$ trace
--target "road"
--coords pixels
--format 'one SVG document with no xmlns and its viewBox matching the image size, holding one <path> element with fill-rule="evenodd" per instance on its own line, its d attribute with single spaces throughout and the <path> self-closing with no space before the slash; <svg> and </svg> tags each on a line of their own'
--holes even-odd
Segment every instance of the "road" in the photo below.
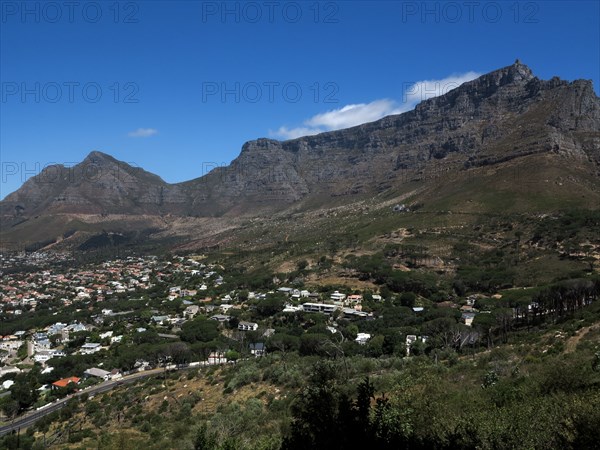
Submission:
<svg viewBox="0 0 600 450">
<path fill-rule="evenodd" d="M 141 378 L 162 374 L 166 371 L 163 367 L 129 375 L 118 380 L 112 380 L 106 381 L 78 392 L 68 397 L 55 402 L 38 410 L 32 411 L 21 416 L 15 419 L 9 424 L 0 427 L 0 436 L 3 436 L 19 429 L 22 429 L 32 425 L 41 418 L 64 407 L 70 398 L 85 394 L 92 395 L 103 393 L 108 391 L 119 385 L 132 383 Z M 184 366 L 182 369 L 188 368 Z"/>
</svg>

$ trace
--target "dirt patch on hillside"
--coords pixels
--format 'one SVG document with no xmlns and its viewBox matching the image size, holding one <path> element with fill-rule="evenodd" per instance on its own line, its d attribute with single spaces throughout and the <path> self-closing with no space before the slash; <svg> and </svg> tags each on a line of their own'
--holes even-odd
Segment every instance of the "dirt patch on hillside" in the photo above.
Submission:
<svg viewBox="0 0 600 450">
<path fill-rule="evenodd" d="M 576 335 L 569 338 L 565 341 L 565 353 L 571 353 L 575 351 L 577 346 L 582 339 L 591 331 L 600 329 L 600 323 L 590 326 L 582 328 L 576 332 Z"/>
</svg>

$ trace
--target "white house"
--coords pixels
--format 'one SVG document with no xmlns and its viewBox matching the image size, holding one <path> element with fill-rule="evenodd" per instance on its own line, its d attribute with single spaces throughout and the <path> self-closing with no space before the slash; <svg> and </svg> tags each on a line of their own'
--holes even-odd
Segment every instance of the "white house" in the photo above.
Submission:
<svg viewBox="0 0 600 450">
<path fill-rule="evenodd" d="M 230 320 L 230 316 L 226 315 L 217 314 L 210 317 L 211 320 L 215 320 L 219 322 L 224 322 Z"/>
<path fill-rule="evenodd" d="M 80 352 L 82 354 L 92 354 L 97 352 L 102 349 L 101 348 L 101 344 L 99 343 L 86 343 L 81 347 Z"/>
<path fill-rule="evenodd" d="M 372 336 L 368 333 L 358 333 L 356 338 L 355 340 L 358 344 L 363 345 L 365 345 L 367 342 L 371 337 Z"/>
<path fill-rule="evenodd" d="M 426 336 L 407 335 L 406 338 L 406 348 L 407 356 L 409 356 L 411 347 L 415 342 L 420 341 L 424 343 L 427 341 L 428 337 Z"/>
<path fill-rule="evenodd" d="M 331 294 L 330 299 L 333 301 L 342 302 L 346 299 L 346 295 L 337 291 L 335 291 L 335 292 Z"/>
<path fill-rule="evenodd" d="M 161 324 L 169 320 L 169 316 L 162 315 L 160 316 L 156 315 L 158 316 L 153 316 L 152 315 L 151 320 L 157 324 Z"/>
<path fill-rule="evenodd" d="M 259 328 L 257 323 L 250 322 L 240 321 L 238 325 L 238 329 L 242 331 L 255 331 Z"/>
<path fill-rule="evenodd" d="M 363 299 L 362 295 L 354 294 L 347 296 L 345 303 L 347 305 L 352 305 L 361 304 Z"/>
<path fill-rule="evenodd" d="M 223 352 L 211 352 L 208 358 L 208 363 L 209 365 L 225 363 L 227 362 L 227 358 L 225 357 Z"/>
<path fill-rule="evenodd" d="M 467 312 L 463 312 L 461 316 L 461 321 L 467 326 L 472 326 L 473 321 L 476 315 L 475 313 Z"/>
<path fill-rule="evenodd" d="M 98 368 L 90 368 L 85 371 L 84 374 L 85 377 L 96 377 L 102 379 L 106 381 L 110 378 L 111 373 L 105 370 Z"/>
<path fill-rule="evenodd" d="M 361 310 L 359 310 L 355 308 L 348 308 L 344 307 L 342 310 L 345 316 L 357 317 L 361 318 L 372 317 L 373 313 L 368 313 Z"/>
<path fill-rule="evenodd" d="M 184 315 L 187 317 L 193 318 L 199 311 L 199 306 L 197 305 L 189 305 L 184 311 Z"/>
<path fill-rule="evenodd" d="M 294 313 L 295 312 L 302 311 L 304 307 L 300 306 L 295 306 L 287 304 L 286 304 L 283 310 L 283 312 L 290 312 Z"/>
<path fill-rule="evenodd" d="M 37 362 L 44 363 L 50 359 L 54 358 L 58 358 L 66 356 L 67 355 L 63 352 L 58 350 L 40 350 L 42 351 L 37 351 L 33 358 Z"/>
<path fill-rule="evenodd" d="M 46 350 L 42 350 L 42 351 L 35 352 L 37 353 L 33 356 L 34 361 L 37 362 L 44 363 L 50 359 L 52 358 L 52 356 L 51 352 Z"/>
<path fill-rule="evenodd" d="M 220 310 L 225 314 L 234 306 L 230 304 L 223 304 L 221 305 L 220 306 Z"/>
<path fill-rule="evenodd" d="M 305 303 L 302 305 L 304 312 L 320 312 L 324 313 L 329 314 L 333 313 L 336 309 L 339 309 L 338 305 L 319 303 Z"/>
</svg>

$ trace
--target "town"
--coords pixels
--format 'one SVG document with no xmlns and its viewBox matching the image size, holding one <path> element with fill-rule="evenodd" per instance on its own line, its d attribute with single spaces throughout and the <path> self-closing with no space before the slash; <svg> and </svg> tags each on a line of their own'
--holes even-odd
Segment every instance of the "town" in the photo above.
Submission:
<svg viewBox="0 0 600 450">
<path fill-rule="evenodd" d="M 224 281 L 224 268 L 216 264 L 204 264 L 198 259 L 177 256 L 166 260 L 155 257 L 129 257 L 82 268 L 58 269 L 52 264 L 63 260 L 35 253 L 2 256 L 4 269 L 19 266 L 37 267 L 40 270 L 3 274 L 0 283 L 0 373 L 1 387 L 8 393 L 19 379 L 18 374 L 39 370 L 39 385 L 28 401 L 4 408 L 5 412 L 15 408 L 19 411 L 33 406 L 38 407 L 98 382 L 118 379 L 125 375 L 171 364 L 210 364 L 234 362 L 241 357 L 260 357 L 266 354 L 268 340 L 273 338 L 276 324 L 273 319 L 279 313 L 290 316 L 320 313 L 323 318 L 311 321 L 325 323 L 327 332 L 347 339 L 338 328 L 338 321 L 374 320 L 373 313 L 364 311 L 362 293 L 318 292 L 274 284 L 272 290 L 249 291 L 229 288 L 233 285 Z M 355 331 L 349 334 L 358 345 L 366 345 L 372 334 Z M 383 300 L 379 294 L 368 294 L 370 302 Z M 413 343 L 417 337 L 409 334 L 406 343 Z M 413 307 L 414 312 L 422 311 L 423 307 Z"/>
</svg>

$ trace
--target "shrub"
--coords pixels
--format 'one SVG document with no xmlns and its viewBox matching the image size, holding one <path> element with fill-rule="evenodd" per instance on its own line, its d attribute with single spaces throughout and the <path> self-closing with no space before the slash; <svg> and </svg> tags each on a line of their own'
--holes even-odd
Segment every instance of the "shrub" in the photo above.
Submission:
<svg viewBox="0 0 600 450">
<path fill-rule="evenodd" d="M 226 388 L 235 389 L 251 383 L 259 381 L 261 377 L 260 370 L 253 364 L 249 364 L 241 367 L 228 382 Z"/>
</svg>

